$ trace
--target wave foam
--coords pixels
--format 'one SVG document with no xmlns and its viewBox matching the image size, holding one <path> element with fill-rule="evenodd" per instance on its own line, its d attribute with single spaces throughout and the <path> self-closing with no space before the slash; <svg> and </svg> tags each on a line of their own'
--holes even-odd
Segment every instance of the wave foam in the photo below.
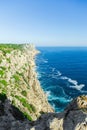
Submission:
<svg viewBox="0 0 87 130">
<path fill-rule="evenodd" d="M 63 74 L 59 71 L 57 71 L 57 75 L 60 76 Z"/>
<path fill-rule="evenodd" d="M 74 89 L 80 90 L 84 87 L 86 86 L 83 84 L 79 84 L 81 85 L 69 86 L 72 88 L 76 88 Z"/>
<path fill-rule="evenodd" d="M 82 84 L 78 85 L 78 82 L 76 80 L 72 80 L 72 79 L 65 76 L 62 76 L 61 79 L 66 80 L 73 85 L 70 85 L 70 87 L 75 89 L 80 90 L 84 87 L 85 87 L 85 84 Z"/>
<path fill-rule="evenodd" d="M 48 63 L 48 60 L 43 60 L 44 63 Z"/>
<path fill-rule="evenodd" d="M 37 73 L 37 77 L 38 79 L 41 78 L 41 75 L 38 71 Z"/>
<path fill-rule="evenodd" d="M 73 79 L 68 78 L 68 81 L 73 84 L 76 85 L 79 83 L 75 80 L 71 80 Z"/>
<path fill-rule="evenodd" d="M 51 91 L 46 91 L 46 96 L 49 97 L 51 96 Z"/>
<path fill-rule="evenodd" d="M 56 71 L 55 70 L 55 68 L 52 68 L 52 72 Z"/>
</svg>

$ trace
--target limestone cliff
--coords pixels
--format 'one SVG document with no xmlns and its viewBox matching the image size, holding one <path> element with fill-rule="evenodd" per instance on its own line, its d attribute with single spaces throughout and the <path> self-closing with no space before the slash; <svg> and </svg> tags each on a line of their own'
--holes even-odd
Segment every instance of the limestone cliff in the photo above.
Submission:
<svg viewBox="0 0 87 130">
<path fill-rule="evenodd" d="M 54 111 L 53 110 L 49 104 L 47 100 L 46 96 L 40 86 L 40 84 L 38 80 L 37 81 L 37 76 L 34 68 L 35 68 L 34 58 L 36 54 L 38 52 L 33 45 L 28 44 L 28 45 L 7 45 L 2 45 L 4 44 L 0 45 L 0 93 L 2 93 L 6 94 L 8 98 L 12 103 L 15 106 L 20 109 L 29 120 L 34 120 L 42 114 L 40 113 L 50 112 Z"/>
</svg>

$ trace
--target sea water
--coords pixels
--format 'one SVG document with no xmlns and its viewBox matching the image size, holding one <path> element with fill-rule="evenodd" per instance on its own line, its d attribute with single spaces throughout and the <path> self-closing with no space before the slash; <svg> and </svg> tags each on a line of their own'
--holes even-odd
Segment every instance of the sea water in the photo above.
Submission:
<svg viewBox="0 0 87 130">
<path fill-rule="evenodd" d="M 36 64 L 37 68 L 36 69 L 38 73 L 38 78 L 43 89 L 46 93 L 48 98 L 49 103 L 53 106 L 56 112 L 59 112 L 64 110 L 64 109 L 71 100 L 76 97 L 80 95 L 87 94 L 87 48 L 85 47 L 39 47 L 37 48 L 41 53 L 36 56 Z"/>
</svg>

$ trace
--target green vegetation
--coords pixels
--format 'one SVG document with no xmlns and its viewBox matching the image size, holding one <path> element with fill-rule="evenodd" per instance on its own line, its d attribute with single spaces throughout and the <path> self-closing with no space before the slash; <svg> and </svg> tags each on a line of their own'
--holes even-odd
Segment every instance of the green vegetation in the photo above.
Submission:
<svg viewBox="0 0 87 130">
<path fill-rule="evenodd" d="M 32 115 L 34 119 L 36 116 L 35 111 L 36 113 L 36 109 L 34 105 L 32 104 L 30 104 L 31 100 L 30 101 L 30 102 L 28 100 L 28 93 L 30 88 L 29 79 L 29 75 L 28 70 L 32 68 L 29 67 L 29 63 L 25 58 L 27 59 L 27 54 L 26 52 L 28 48 L 26 46 L 25 48 L 23 44 L 16 45 L 18 44 L 0 44 L 0 93 L 3 95 L 0 95 L 0 100 L 6 101 L 5 100 L 7 94 L 8 99 L 11 99 L 12 104 L 16 107 L 19 107 L 20 109 L 29 120 L 32 120 L 32 117 L 29 115 Z M 24 51 L 23 49 L 24 47 Z M 21 63 L 22 61 L 22 65 Z M 35 116 L 34 115 L 35 113 Z"/>
<path fill-rule="evenodd" d="M 5 59 L 9 62 L 7 63 L 11 63 L 11 62 L 10 58 Z"/>
<path fill-rule="evenodd" d="M 23 73 L 15 72 L 22 77 L 24 81 L 27 85 L 27 88 L 30 89 L 29 83 L 28 82 L 24 76 Z"/>
<path fill-rule="evenodd" d="M 0 44 L 0 49 L 3 53 L 5 57 L 6 53 L 9 53 L 13 50 L 19 50 L 17 49 L 22 50 L 23 50 L 23 44 Z"/>
<path fill-rule="evenodd" d="M 6 73 L 2 70 L 0 70 L 0 77 L 4 77 L 2 76 Z"/>
<path fill-rule="evenodd" d="M 26 97 L 27 95 L 27 93 L 24 89 L 21 93 L 22 95 Z"/>
<path fill-rule="evenodd" d="M 8 89 L 4 88 L 2 89 L 2 93 L 7 94 L 7 90 Z"/>
<path fill-rule="evenodd" d="M 5 71 L 6 69 L 6 67 L 0 66 L 1 69 Z"/>
<path fill-rule="evenodd" d="M 25 112 L 24 111 L 24 115 L 28 120 L 32 121 L 33 120 L 31 116 Z"/>
<path fill-rule="evenodd" d="M 0 80 L 0 83 L 4 85 L 5 86 L 9 85 L 8 84 L 7 81 L 3 79 L 4 80 Z"/>
<path fill-rule="evenodd" d="M 13 74 L 13 78 L 16 80 L 14 81 L 18 81 L 16 82 L 20 81 L 20 77 L 16 74 L 14 76 Z"/>
<path fill-rule="evenodd" d="M 20 49 L 21 51 L 23 44 L 0 44 L 0 50 L 11 50 Z"/>
<path fill-rule="evenodd" d="M 6 67 L 0 66 L 0 77 L 3 77 L 5 73 Z"/>
<path fill-rule="evenodd" d="M 26 99 L 16 95 L 15 97 L 21 102 L 24 107 L 28 107 L 27 108 L 31 113 L 34 112 L 35 112 L 35 107 L 27 102 Z"/>
<path fill-rule="evenodd" d="M 33 112 L 36 112 L 36 109 L 34 105 L 32 104 L 30 104 L 31 107 Z"/>
</svg>

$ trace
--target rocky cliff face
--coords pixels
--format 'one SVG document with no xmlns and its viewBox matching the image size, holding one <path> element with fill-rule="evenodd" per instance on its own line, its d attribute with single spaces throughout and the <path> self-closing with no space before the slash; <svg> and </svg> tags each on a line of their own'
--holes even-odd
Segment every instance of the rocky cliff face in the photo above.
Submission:
<svg viewBox="0 0 87 130">
<path fill-rule="evenodd" d="M 52 113 L 44 114 L 35 121 L 30 121 L 24 116 L 22 112 L 19 111 L 19 109 L 12 105 L 10 101 L 7 99 L 5 95 L 0 95 L 0 130 L 87 130 L 87 97 L 85 96 L 81 96 L 73 100 L 68 106 L 64 112 L 58 113 Z M 3 99 L 5 100 L 2 100 Z"/>
<path fill-rule="evenodd" d="M 41 88 L 38 80 L 37 79 L 37 75 L 35 71 L 35 67 L 34 58 L 36 54 L 38 52 L 34 47 L 33 45 L 0 45 L 0 91 L 1 95 L 2 93 L 6 94 L 8 98 L 14 106 L 15 106 L 20 109 L 29 120 L 34 120 L 38 118 L 41 114 L 42 113 L 48 112 L 52 112 L 53 110 L 49 104 L 47 100 L 46 96 Z"/>
</svg>

